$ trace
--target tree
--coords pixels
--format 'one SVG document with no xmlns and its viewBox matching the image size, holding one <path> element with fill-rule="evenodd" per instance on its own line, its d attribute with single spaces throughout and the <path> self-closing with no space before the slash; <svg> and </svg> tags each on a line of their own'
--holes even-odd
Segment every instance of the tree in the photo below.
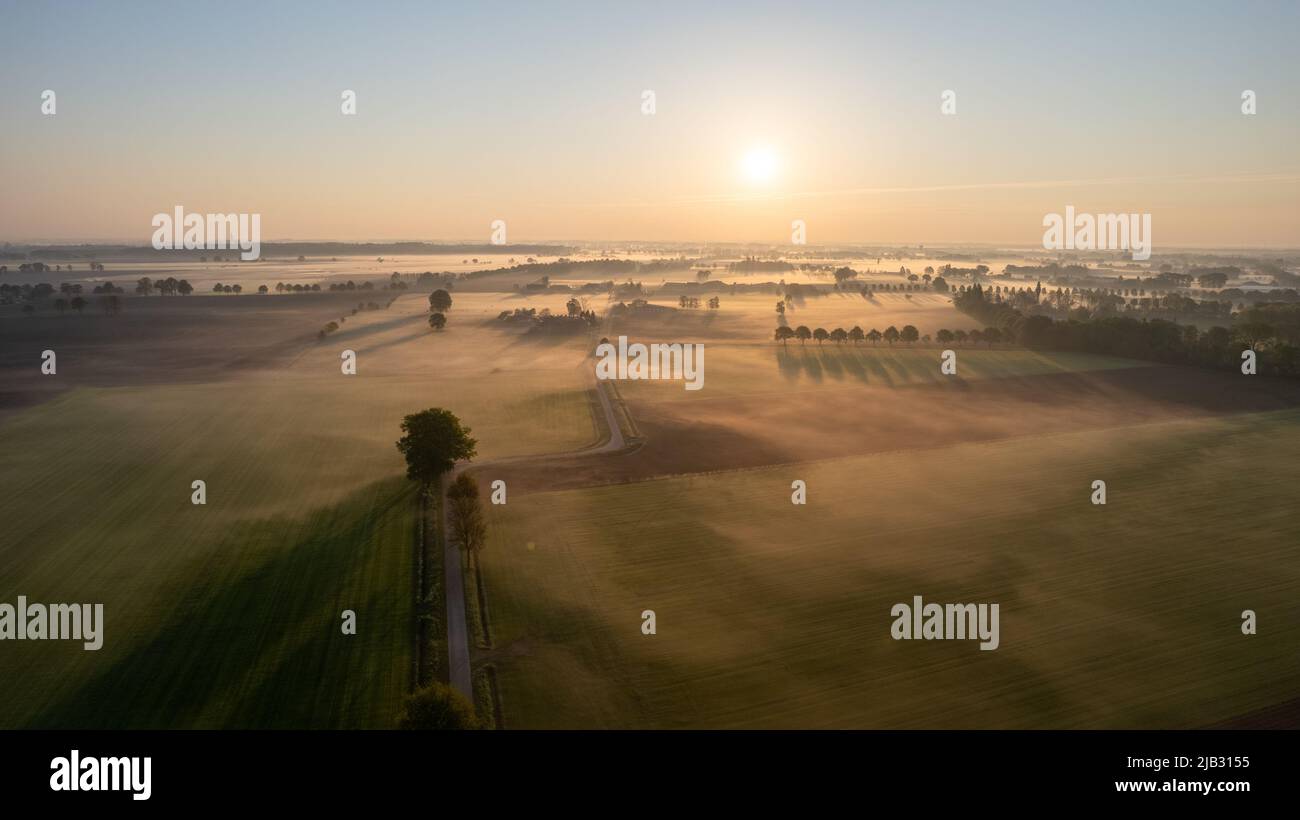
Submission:
<svg viewBox="0 0 1300 820">
<path fill-rule="evenodd" d="M 151 293 L 153 289 L 153 281 L 148 277 L 142 277 L 137 282 L 136 293 L 142 295 L 147 295 Z"/>
<path fill-rule="evenodd" d="M 264 284 L 259 286 L 258 291 L 259 294 L 264 295 L 269 292 L 268 286 Z"/>
<path fill-rule="evenodd" d="M 428 323 L 431 328 L 436 331 L 441 331 L 446 326 L 446 316 L 442 313 L 432 313 L 428 319 Z"/>
<path fill-rule="evenodd" d="M 789 339 L 795 337 L 795 331 L 787 326 L 780 326 L 775 329 L 774 338 L 785 346 Z"/>
<path fill-rule="evenodd" d="M 1197 277 L 1197 281 L 1200 287 L 1204 289 L 1222 289 L 1226 284 L 1229 278 L 1227 274 L 1222 272 L 1208 272 Z"/>
<path fill-rule="evenodd" d="M 472 706 L 464 696 L 449 686 L 440 682 L 434 682 L 407 697 L 398 720 L 398 728 L 408 730 L 455 730 L 480 728 L 480 724 Z"/>
<path fill-rule="evenodd" d="M 883 336 L 879 330 L 872 328 L 866 335 L 866 337 L 875 347 Z"/>
<path fill-rule="evenodd" d="M 854 326 L 848 333 L 848 337 L 855 345 L 861 342 L 865 337 L 863 329 L 859 326 Z"/>
<path fill-rule="evenodd" d="M 450 411 L 440 408 L 429 408 L 424 411 L 406 416 L 400 425 L 404 434 L 395 444 L 406 460 L 408 478 L 420 483 L 425 490 L 453 467 L 457 460 L 471 460 L 476 454 L 476 440 L 469 436 L 470 428 L 462 426 L 460 420 Z"/>
<path fill-rule="evenodd" d="M 883 332 L 883 337 L 891 346 L 900 339 L 900 334 L 896 327 L 891 325 Z"/>
<path fill-rule="evenodd" d="M 954 331 L 954 337 L 958 344 L 963 344 L 967 341 L 968 337 L 967 331 L 961 329 Z"/>
<path fill-rule="evenodd" d="M 841 344 L 848 339 L 848 333 L 842 328 L 836 328 L 830 332 L 830 339 L 837 344 Z"/>
<path fill-rule="evenodd" d="M 829 333 L 824 328 L 818 327 L 813 332 L 813 338 L 817 341 L 819 345 L 829 337 Z"/>
<path fill-rule="evenodd" d="M 238 284 L 232 285 L 233 293 L 238 294 L 242 293 L 242 285 Z"/>
<path fill-rule="evenodd" d="M 907 343 L 913 343 L 919 340 L 919 330 L 914 326 L 906 324 L 900 333 L 900 340 Z"/>
<path fill-rule="evenodd" d="M 1233 336 L 1241 342 L 1247 345 L 1253 350 L 1259 350 L 1261 343 L 1278 335 L 1272 325 L 1262 321 L 1249 320 L 1237 324 L 1233 329 Z"/>
<path fill-rule="evenodd" d="M 64 298 L 55 299 L 54 306 L 58 314 L 63 314 L 66 310 L 68 306 L 68 302 Z"/>
<path fill-rule="evenodd" d="M 778 301 L 775 308 L 776 312 L 780 316 L 784 316 L 786 308 L 785 307 L 784 301 Z"/>
<path fill-rule="evenodd" d="M 452 305 L 452 300 L 450 295 L 446 289 L 436 289 L 429 297 L 430 310 L 437 313 L 446 313 Z"/>
<path fill-rule="evenodd" d="M 182 279 L 177 284 L 176 288 L 179 293 L 184 296 L 190 295 L 193 291 L 193 286 L 186 280 Z"/>
<path fill-rule="evenodd" d="M 795 330 L 796 337 L 800 340 L 801 344 L 805 344 L 812 336 L 811 330 L 806 326 L 800 325 Z"/>
<path fill-rule="evenodd" d="M 952 343 L 955 338 L 953 332 L 947 329 L 940 329 L 936 334 L 936 340 L 941 344 L 946 345 Z"/>
<path fill-rule="evenodd" d="M 452 539 L 467 553 L 472 566 L 476 556 L 486 543 L 486 525 L 477 482 L 469 474 L 461 473 L 452 483 L 446 493 Z"/>
<path fill-rule="evenodd" d="M 71 300 L 70 305 L 78 314 L 82 313 L 86 303 L 85 299 L 79 296 L 76 296 Z"/>
</svg>

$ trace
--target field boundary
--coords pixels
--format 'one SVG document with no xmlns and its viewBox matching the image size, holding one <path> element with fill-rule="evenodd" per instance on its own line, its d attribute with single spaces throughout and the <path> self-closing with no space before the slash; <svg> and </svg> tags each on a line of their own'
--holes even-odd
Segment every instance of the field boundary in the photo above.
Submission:
<svg viewBox="0 0 1300 820">
<path fill-rule="evenodd" d="M 603 420 L 607 429 L 606 441 L 575 451 L 494 459 L 478 463 L 465 462 L 455 465 L 439 482 L 439 513 L 437 517 L 439 534 L 443 547 L 443 575 L 445 579 L 445 600 L 447 617 L 448 683 L 474 704 L 474 678 L 469 651 L 469 629 L 465 596 L 465 575 L 459 547 L 450 539 L 449 510 L 441 501 L 449 484 L 461 473 L 502 464 L 589 455 L 625 453 L 635 449 L 640 443 L 630 446 L 625 439 L 613 405 L 604 388 L 605 382 L 595 378 L 593 373 L 594 389 L 603 412 Z M 486 591 L 479 576 L 475 571 L 475 581 L 479 620 L 486 641 L 491 645 L 486 619 L 487 606 Z M 624 412 L 631 418 L 624 404 Z"/>
</svg>

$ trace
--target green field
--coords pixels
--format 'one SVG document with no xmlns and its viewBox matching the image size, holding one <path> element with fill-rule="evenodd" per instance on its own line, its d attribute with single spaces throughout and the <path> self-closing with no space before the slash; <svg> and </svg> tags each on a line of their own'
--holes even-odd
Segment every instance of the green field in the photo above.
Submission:
<svg viewBox="0 0 1300 820">
<path fill-rule="evenodd" d="M 290 370 L 235 372 L 230 380 L 200 384 L 77 388 L 43 404 L 10 414 L 0 422 L 0 575 L 4 601 L 103 603 L 105 647 L 94 653 L 71 641 L 6 641 L 0 661 L 0 726 L 358 727 L 391 725 L 412 680 L 413 577 L 417 512 L 396 441 L 401 416 L 431 406 L 452 406 L 479 439 L 479 457 L 575 449 L 596 439 L 585 383 L 568 350 L 550 351 L 547 367 L 511 368 L 513 339 L 469 326 L 433 339 L 426 329 L 414 339 L 401 327 L 367 335 L 364 315 L 339 340 L 312 347 Z M 359 375 L 345 378 L 338 371 L 338 350 L 349 345 L 360 352 Z M 358 635 L 342 636 L 340 614 L 347 608 L 357 612 Z M 207 505 L 190 504 L 191 481 L 207 482 Z M 484 373 L 476 354 L 500 348 L 493 371 Z M 514 360 L 535 360 L 521 349 Z"/>
<path fill-rule="evenodd" d="M 491 510 L 491 540 L 482 558 L 507 727 L 1180 727 L 1208 725 L 1291 699 L 1300 682 L 1300 524 L 1292 509 L 1300 455 L 1300 413 L 1288 411 L 916 450 L 774 468 L 521 496 Z M 893 641 L 889 607 L 915 595 L 930 601 L 1000 603 L 1002 648 L 988 653 L 965 641 Z M 1259 635 L 1243 636 L 1239 616 L 1245 608 L 1259 613 Z M 790 481 L 808 483 L 808 506 L 790 505 Z M 1108 505 L 1089 503 L 1091 481 L 1108 482 Z M 640 634 L 640 612 L 656 610 L 658 635 Z"/>
</svg>

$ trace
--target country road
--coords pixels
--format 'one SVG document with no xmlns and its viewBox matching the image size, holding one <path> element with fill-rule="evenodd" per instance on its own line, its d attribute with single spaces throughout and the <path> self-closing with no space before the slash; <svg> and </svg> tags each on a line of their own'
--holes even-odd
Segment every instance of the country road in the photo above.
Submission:
<svg viewBox="0 0 1300 820">
<path fill-rule="evenodd" d="M 443 533 L 450 685 L 473 703 L 472 681 L 461 549 L 451 540 L 448 504 L 442 503 L 441 525 Z M 444 500 L 447 485 L 460 473 L 469 468 L 479 469 L 496 465 L 579 455 L 592 455 L 612 453 L 624 450 L 627 444 L 603 382 L 595 378 L 593 372 L 592 377 L 604 416 L 609 435 L 604 442 L 582 450 L 560 453 L 502 458 L 476 463 L 460 463 L 444 476 L 440 488 Z"/>
</svg>

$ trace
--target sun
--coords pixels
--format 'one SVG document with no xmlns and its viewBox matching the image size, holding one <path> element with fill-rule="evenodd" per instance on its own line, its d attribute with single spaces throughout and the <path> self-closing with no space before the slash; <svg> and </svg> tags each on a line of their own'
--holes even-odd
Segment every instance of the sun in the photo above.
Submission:
<svg viewBox="0 0 1300 820">
<path fill-rule="evenodd" d="M 767 147 L 756 147 L 749 150 L 742 159 L 741 165 L 745 179 L 749 182 L 755 184 L 764 184 L 773 180 L 778 172 L 779 161 L 775 152 Z"/>
</svg>

